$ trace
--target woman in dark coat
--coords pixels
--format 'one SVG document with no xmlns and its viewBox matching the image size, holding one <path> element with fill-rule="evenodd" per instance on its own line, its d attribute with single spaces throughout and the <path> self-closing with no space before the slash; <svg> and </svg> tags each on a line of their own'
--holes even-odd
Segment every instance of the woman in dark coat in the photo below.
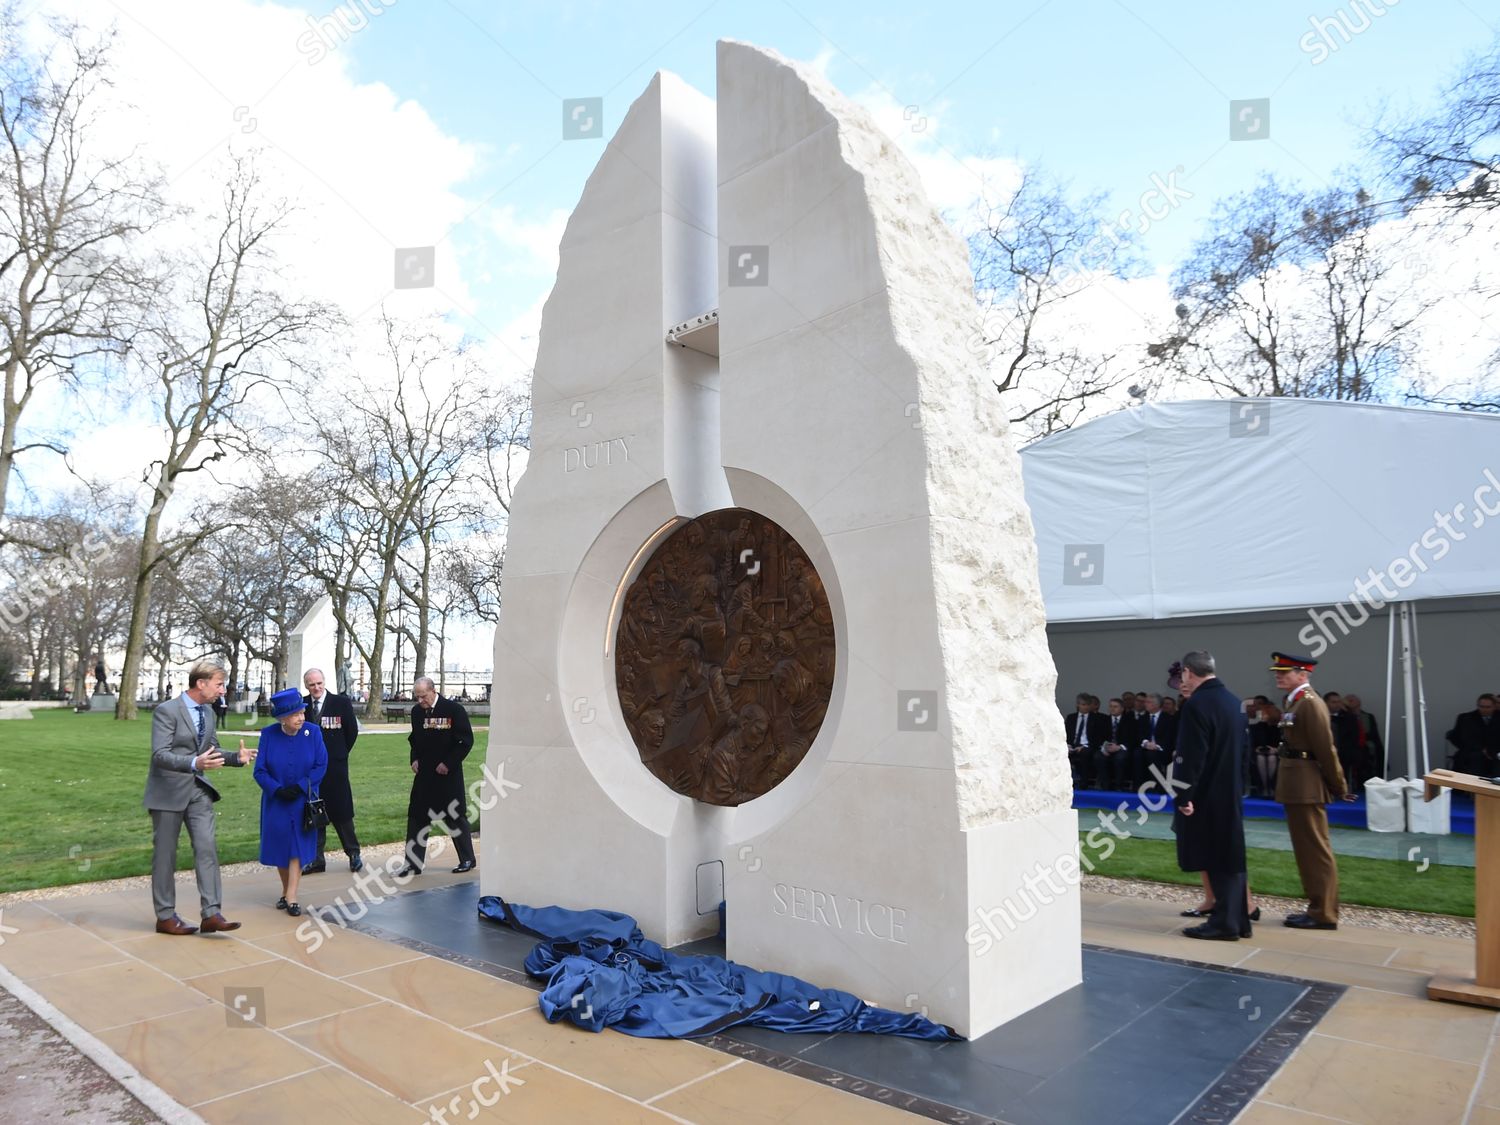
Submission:
<svg viewBox="0 0 1500 1125">
<path fill-rule="evenodd" d="M 260 863 L 277 867 L 284 893 L 276 905 L 294 916 L 302 913 L 297 898 L 302 866 L 312 861 L 316 852 L 316 831 L 303 826 L 304 811 L 309 795 L 314 794 L 327 769 L 328 756 L 319 728 L 305 723 L 304 705 L 300 692 L 292 688 L 272 695 L 272 715 L 279 720 L 261 731 L 254 775 L 262 790 Z"/>
<path fill-rule="evenodd" d="M 1207 923 L 1183 931 L 1189 937 L 1235 941 L 1252 933 L 1247 907 L 1246 858 L 1242 814 L 1244 763 L 1249 733 L 1240 700 L 1217 679 L 1211 654 L 1192 651 L 1183 658 L 1182 683 L 1191 696 L 1181 710 L 1173 779 L 1183 784 L 1177 789 L 1174 820 L 1179 864 L 1184 871 L 1205 871 L 1211 883 L 1215 902 Z"/>
</svg>

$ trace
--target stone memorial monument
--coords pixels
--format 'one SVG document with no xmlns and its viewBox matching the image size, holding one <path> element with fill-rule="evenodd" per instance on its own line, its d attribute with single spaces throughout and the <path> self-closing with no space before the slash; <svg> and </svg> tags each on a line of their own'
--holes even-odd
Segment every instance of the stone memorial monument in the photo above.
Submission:
<svg viewBox="0 0 1500 1125">
<path fill-rule="evenodd" d="M 864 112 L 808 70 L 748 44 L 719 44 L 717 103 L 668 74 L 657 74 L 606 147 L 563 234 L 557 283 L 545 307 L 534 375 L 532 453 L 511 509 L 503 607 L 497 632 L 489 777 L 504 777 L 482 838 L 481 891 L 519 903 L 628 911 L 651 938 L 670 945 L 715 932 L 723 900 L 730 959 L 844 989 L 880 1006 L 917 1010 L 976 1037 L 1081 981 L 1077 830 L 1021 470 L 989 382 L 967 345 L 977 321 L 965 249 L 925 201 L 916 173 Z"/>
<path fill-rule="evenodd" d="M 325 683 L 335 675 L 335 652 L 337 621 L 332 609 L 331 599 L 325 595 L 318 598 L 293 628 L 288 639 L 287 686 L 303 690 L 302 676 L 307 669 L 316 667 L 324 671 Z"/>
</svg>

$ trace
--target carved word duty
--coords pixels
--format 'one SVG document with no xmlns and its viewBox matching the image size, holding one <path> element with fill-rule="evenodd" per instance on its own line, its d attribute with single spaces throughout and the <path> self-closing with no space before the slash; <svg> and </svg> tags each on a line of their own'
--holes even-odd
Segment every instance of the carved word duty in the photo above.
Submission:
<svg viewBox="0 0 1500 1125">
<path fill-rule="evenodd" d="M 777 523 L 746 509 L 722 509 L 685 523 L 660 545 L 626 593 L 616 644 L 617 691 L 626 721 L 646 768 L 675 791 L 715 805 L 735 806 L 766 793 L 786 778 L 804 757 L 820 729 L 832 691 L 835 665 L 834 622 L 824 585 L 799 544 Z"/>
</svg>

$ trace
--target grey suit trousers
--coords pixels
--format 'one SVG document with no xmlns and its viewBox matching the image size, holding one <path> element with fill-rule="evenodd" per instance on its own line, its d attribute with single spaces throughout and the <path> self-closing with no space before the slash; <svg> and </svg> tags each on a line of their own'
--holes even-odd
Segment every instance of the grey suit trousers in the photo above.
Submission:
<svg viewBox="0 0 1500 1125">
<path fill-rule="evenodd" d="M 200 897 L 201 917 L 207 917 L 220 912 L 222 892 L 216 844 L 216 823 L 212 799 L 206 790 L 195 784 L 193 794 L 183 812 L 154 809 L 150 811 L 153 824 L 152 892 L 156 915 L 159 922 L 175 915 L 175 870 L 177 849 L 182 827 L 186 823 L 194 856 L 196 881 Z"/>
</svg>

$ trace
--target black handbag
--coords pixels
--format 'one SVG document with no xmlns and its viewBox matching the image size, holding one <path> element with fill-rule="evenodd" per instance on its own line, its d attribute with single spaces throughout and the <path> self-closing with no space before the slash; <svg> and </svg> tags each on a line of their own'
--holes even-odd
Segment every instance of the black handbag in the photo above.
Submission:
<svg viewBox="0 0 1500 1125">
<path fill-rule="evenodd" d="M 314 831 L 328 826 L 330 821 L 324 800 L 309 789 L 304 807 L 302 825 L 304 831 Z"/>
</svg>

